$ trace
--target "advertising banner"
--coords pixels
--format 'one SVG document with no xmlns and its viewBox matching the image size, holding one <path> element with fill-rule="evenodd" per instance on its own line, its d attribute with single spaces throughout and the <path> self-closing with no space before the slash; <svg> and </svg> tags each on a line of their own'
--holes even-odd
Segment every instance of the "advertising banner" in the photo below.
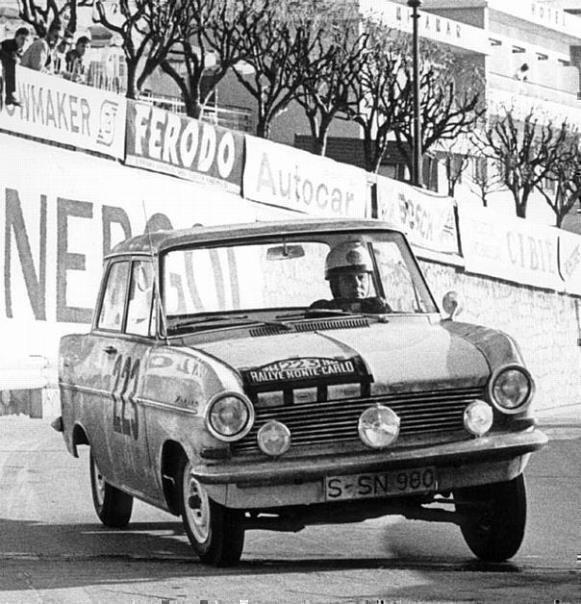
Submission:
<svg viewBox="0 0 581 604">
<path fill-rule="evenodd" d="M 497 213 L 488 209 L 475 206 L 459 205 L 459 226 L 462 250 L 467 271 L 500 278 L 518 283 L 562 291 L 563 285 L 559 271 L 559 258 L 558 251 L 559 229 L 533 223 L 526 220 Z"/>
<path fill-rule="evenodd" d="M 411 244 L 417 248 L 421 248 L 444 254 L 459 254 L 457 229 L 454 208 L 454 201 L 416 188 L 402 182 L 378 176 L 377 180 L 378 218 L 399 228 L 405 232 Z"/>
<path fill-rule="evenodd" d="M 128 111 L 126 145 L 126 163 L 200 183 L 209 183 L 221 186 L 229 192 L 240 193 L 241 187 L 244 144 L 244 138 L 242 134 L 194 119 L 183 116 L 143 103 L 128 101 Z"/>
<path fill-rule="evenodd" d="M 560 274 L 565 284 L 565 291 L 575 295 L 581 295 L 581 236 L 576 234 L 563 231 L 559 232 L 559 268 Z"/>
<path fill-rule="evenodd" d="M 355 217 L 364 218 L 367 214 L 368 199 L 367 190 L 367 176 L 364 170 L 287 146 L 246 135 L 246 157 L 243 178 L 243 194 L 246 199 L 281 207 L 316 216 L 334 217 Z"/>
<path fill-rule="evenodd" d="M 17 93 L 21 106 L 3 106 L 0 112 L 0 129 L 36 137 L 42 139 L 93 151 L 119 159 L 124 157 L 125 143 L 126 98 L 113 93 L 74 83 L 53 75 L 40 73 L 26 68 L 17 67 L 16 76 Z"/>
<path fill-rule="evenodd" d="M 3 277 L 0 299 L 0 324 L 4 342 L 10 343 L 0 355 L 0 369 L 9 361 L 37 355 L 55 361 L 60 337 L 66 333 L 86 331 L 91 320 L 102 270 L 102 258 L 117 243 L 129 237 L 144 233 L 146 223 L 153 229 L 181 228 L 222 223 L 251 222 L 261 217 L 257 205 L 215 187 L 208 187 L 133 168 L 85 154 L 52 147 L 48 155 L 45 145 L 0 133 L 0 273 Z M 226 276 L 230 268 L 227 264 L 220 269 Z M 239 282 L 242 288 L 245 279 L 241 276 Z M 0 370 L 0 384 L 4 378 Z"/>
</svg>

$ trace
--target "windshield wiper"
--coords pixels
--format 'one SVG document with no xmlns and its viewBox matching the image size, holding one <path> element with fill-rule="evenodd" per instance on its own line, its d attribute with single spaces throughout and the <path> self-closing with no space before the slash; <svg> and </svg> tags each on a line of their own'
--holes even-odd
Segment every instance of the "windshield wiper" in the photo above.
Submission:
<svg viewBox="0 0 581 604">
<path fill-rule="evenodd" d="M 280 328 L 289 331 L 293 331 L 294 327 L 281 321 L 272 321 L 248 318 L 248 315 L 239 316 L 215 315 L 214 316 L 201 318 L 193 318 L 177 322 L 169 326 L 169 330 L 178 330 L 187 327 L 195 327 L 199 325 L 203 327 L 207 327 L 209 323 L 218 323 L 222 326 L 253 325 L 258 324 Z"/>
</svg>

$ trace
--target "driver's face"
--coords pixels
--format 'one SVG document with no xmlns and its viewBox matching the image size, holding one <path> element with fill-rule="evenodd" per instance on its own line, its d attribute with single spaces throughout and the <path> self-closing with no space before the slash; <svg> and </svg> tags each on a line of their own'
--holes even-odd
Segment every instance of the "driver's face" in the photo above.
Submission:
<svg viewBox="0 0 581 604">
<path fill-rule="evenodd" d="M 360 273 L 349 273 L 341 274 L 336 277 L 336 287 L 340 298 L 351 299 L 360 299 L 367 298 L 370 290 L 370 275 L 364 271 Z"/>
</svg>

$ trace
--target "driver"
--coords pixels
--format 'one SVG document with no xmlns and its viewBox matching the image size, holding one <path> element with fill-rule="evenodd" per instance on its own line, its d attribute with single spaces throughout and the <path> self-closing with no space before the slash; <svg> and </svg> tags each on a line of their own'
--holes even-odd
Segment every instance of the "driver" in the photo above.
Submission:
<svg viewBox="0 0 581 604">
<path fill-rule="evenodd" d="M 333 300 L 318 300 L 311 305 L 310 309 L 326 309 L 360 313 L 384 313 L 390 311 L 389 305 L 381 298 L 369 295 L 374 290 L 373 281 L 374 268 L 370 254 L 364 243 L 360 241 L 348 241 L 340 244 L 333 248 L 327 256 L 325 264 L 325 279 L 329 281 L 331 291 L 333 296 Z"/>
</svg>

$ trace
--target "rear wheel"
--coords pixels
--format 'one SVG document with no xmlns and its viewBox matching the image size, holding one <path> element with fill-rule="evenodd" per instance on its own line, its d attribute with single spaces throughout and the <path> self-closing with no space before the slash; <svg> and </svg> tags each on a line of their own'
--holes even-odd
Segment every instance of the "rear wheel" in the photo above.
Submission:
<svg viewBox="0 0 581 604">
<path fill-rule="evenodd" d="M 526 490 L 524 478 L 522 474 L 510 481 L 479 486 L 456 489 L 454 495 L 457 511 L 465 515 L 460 526 L 466 543 L 475 555 L 482 560 L 496 562 L 505 561 L 516 554 L 524 538 L 526 519 Z"/>
<path fill-rule="evenodd" d="M 121 528 L 127 526 L 131 517 L 133 502 L 133 497 L 123 492 L 109 484 L 102 475 L 91 451 L 90 460 L 90 473 L 92 496 L 95 510 L 99 518 L 104 525 L 113 528 Z"/>
<path fill-rule="evenodd" d="M 244 541 L 243 514 L 218 504 L 209 498 L 206 491 L 198 481 L 191 476 L 191 463 L 183 457 L 179 470 L 179 483 L 180 509 L 185 530 L 192 547 L 202 562 L 216 566 L 227 566 L 236 564 L 241 557 Z"/>
</svg>

